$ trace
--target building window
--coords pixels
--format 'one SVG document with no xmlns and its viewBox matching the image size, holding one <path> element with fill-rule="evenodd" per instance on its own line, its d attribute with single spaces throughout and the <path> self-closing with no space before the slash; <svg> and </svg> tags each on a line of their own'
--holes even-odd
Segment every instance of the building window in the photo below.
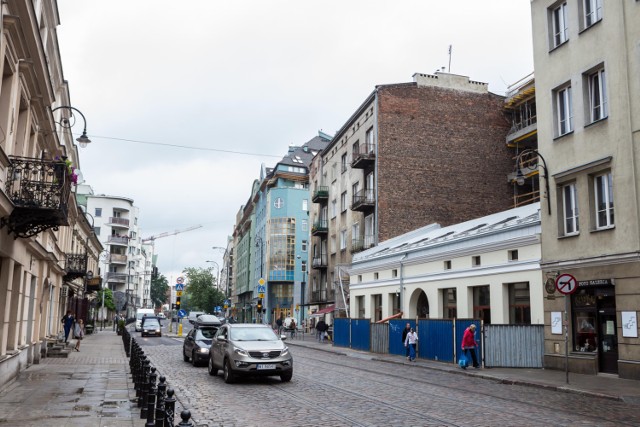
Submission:
<svg viewBox="0 0 640 427">
<path fill-rule="evenodd" d="M 304 211 L 308 211 L 308 199 L 303 199 L 302 202 L 302 210 Z"/>
<path fill-rule="evenodd" d="M 518 255 L 518 250 L 509 250 L 508 253 L 508 257 L 509 261 L 516 261 L 520 258 L 518 258 L 519 254 Z"/>
<path fill-rule="evenodd" d="M 444 263 L 444 270 L 451 270 L 452 266 L 451 260 L 445 260 Z"/>
<path fill-rule="evenodd" d="M 571 86 L 569 85 L 555 91 L 555 103 L 557 131 L 557 136 L 565 135 L 573 130 L 573 125 L 572 121 L 573 117 L 572 96 Z"/>
<path fill-rule="evenodd" d="M 302 262 L 301 260 L 301 270 L 302 272 L 306 272 L 307 270 L 307 261 L 303 260 Z"/>
<path fill-rule="evenodd" d="M 345 173 L 347 170 L 347 155 L 345 152 L 341 157 L 341 173 Z"/>
<path fill-rule="evenodd" d="M 340 233 L 340 250 L 345 250 L 347 246 L 347 230 L 341 230 Z"/>
<path fill-rule="evenodd" d="M 563 220 L 564 226 L 563 233 L 565 236 L 575 234 L 579 232 L 579 216 L 577 198 L 576 183 L 570 183 L 562 187 L 563 207 Z"/>
<path fill-rule="evenodd" d="M 331 180 L 332 182 L 336 180 L 337 179 L 337 175 L 336 171 L 337 167 L 337 164 L 334 162 L 331 166 Z"/>
<path fill-rule="evenodd" d="M 281 218 L 272 218 L 269 222 L 270 226 L 268 240 L 269 244 L 265 252 L 267 263 L 269 267 L 268 276 L 269 280 L 292 281 L 294 280 L 296 253 L 296 219 L 283 217 Z"/>
<path fill-rule="evenodd" d="M 607 228 L 614 225 L 614 205 L 612 187 L 612 176 L 610 172 L 594 177 L 594 188 L 596 227 L 598 229 Z"/>
<path fill-rule="evenodd" d="M 301 244 L 301 248 L 302 252 L 307 252 L 307 240 L 302 240 Z"/>
<path fill-rule="evenodd" d="M 308 220 L 304 219 L 302 220 L 301 221 L 301 230 L 304 231 L 308 231 Z"/>
<path fill-rule="evenodd" d="M 472 265 L 473 267 L 477 267 L 481 265 L 481 257 L 479 256 L 473 256 L 472 259 Z"/>
<path fill-rule="evenodd" d="M 333 199 L 331 203 L 331 218 L 335 218 L 337 214 L 337 203 L 335 199 Z"/>
<path fill-rule="evenodd" d="M 102 208 L 95 208 L 95 217 L 101 217 L 102 213 Z"/>
<path fill-rule="evenodd" d="M 442 290 L 443 302 L 443 318 L 453 319 L 457 317 L 457 293 L 455 288 L 448 288 Z"/>
<path fill-rule="evenodd" d="M 100 227 L 94 227 L 93 230 L 95 234 L 95 235 L 99 237 L 100 235 L 100 231 L 101 231 Z"/>
<path fill-rule="evenodd" d="M 358 283 L 362 283 L 362 275 L 358 275 L 357 278 Z"/>
<path fill-rule="evenodd" d="M 340 201 L 341 207 L 341 212 L 345 212 L 347 209 L 347 193 L 346 191 L 341 194 L 341 203 Z"/>
<path fill-rule="evenodd" d="M 568 40 L 567 12 L 567 6 L 566 2 L 561 4 L 552 10 L 552 18 L 553 40 L 553 48 L 557 47 L 564 43 Z"/>
<path fill-rule="evenodd" d="M 366 146 L 366 153 L 372 153 L 374 150 L 374 142 L 373 127 L 370 127 L 366 132 L 366 138 L 365 136 Z"/>
<path fill-rule="evenodd" d="M 394 278 L 398 277 L 398 270 L 396 269 L 392 269 L 392 278 Z"/>
<path fill-rule="evenodd" d="M 360 318 L 364 318 L 365 316 L 365 296 L 357 296 L 356 298 L 358 310 L 358 317 Z"/>
<path fill-rule="evenodd" d="M 602 0 L 583 0 L 583 5 L 584 27 L 585 29 L 591 26 L 602 19 Z"/>
<path fill-rule="evenodd" d="M 330 249 L 331 253 L 335 253 L 336 251 L 336 239 L 335 235 L 332 235 L 330 238 Z"/>
<path fill-rule="evenodd" d="M 374 272 L 374 280 L 378 280 L 379 278 L 379 274 L 378 272 Z"/>
<path fill-rule="evenodd" d="M 274 207 L 277 209 L 279 209 L 283 207 L 284 203 L 283 199 L 279 197 L 278 196 L 274 202 Z"/>
<path fill-rule="evenodd" d="M 530 296 L 529 283 L 513 283 L 508 285 L 509 289 L 509 324 L 531 324 L 531 317 Z"/>
<path fill-rule="evenodd" d="M 490 305 L 490 286 L 478 286 L 473 288 L 473 317 L 476 319 L 480 319 L 486 324 L 491 324 Z"/>
<path fill-rule="evenodd" d="M 589 108 L 589 116 L 592 123 L 607 117 L 608 113 L 605 73 L 605 69 L 600 69 L 587 76 L 588 84 L 588 92 L 589 100 L 588 104 Z"/>
</svg>

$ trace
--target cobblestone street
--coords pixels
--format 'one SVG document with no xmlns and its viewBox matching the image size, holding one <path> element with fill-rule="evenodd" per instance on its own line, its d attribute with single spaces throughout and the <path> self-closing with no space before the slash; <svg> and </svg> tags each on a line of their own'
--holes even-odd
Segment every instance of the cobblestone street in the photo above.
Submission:
<svg viewBox="0 0 640 427">
<path fill-rule="evenodd" d="M 233 426 L 260 425 L 298 426 L 303 425 L 334 426 L 338 425 L 361 426 L 391 425 L 398 426 L 475 426 L 479 425 L 534 426 L 565 425 L 600 426 L 640 425 L 640 416 L 637 406 L 612 400 L 531 387 L 502 384 L 484 379 L 424 369 L 412 364 L 394 364 L 373 360 L 367 353 L 357 357 L 339 355 L 301 347 L 290 347 L 294 357 L 294 375 L 291 383 L 281 383 L 279 378 L 244 379 L 233 385 L 225 384 L 222 377 L 210 377 L 205 367 L 196 368 L 182 360 L 181 345 L 145 346 L 145 352 L 175 390 L 183 406 L 190 410 L 197 426 Z"/>
</svg>

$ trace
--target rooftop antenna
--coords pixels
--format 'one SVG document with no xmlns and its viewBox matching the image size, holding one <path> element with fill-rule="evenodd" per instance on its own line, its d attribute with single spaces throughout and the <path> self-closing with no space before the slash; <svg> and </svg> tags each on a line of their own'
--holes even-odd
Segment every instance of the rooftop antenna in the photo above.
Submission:
<svg viewBox="0 0 640 427">
<path fill-rule="evenodd" d="M 452 45 L 449 45 L 448 54 L 449 52 L 449 58 L 448 73 L 450 73 L 451 60 L 452 52 Z"/>
</svg>

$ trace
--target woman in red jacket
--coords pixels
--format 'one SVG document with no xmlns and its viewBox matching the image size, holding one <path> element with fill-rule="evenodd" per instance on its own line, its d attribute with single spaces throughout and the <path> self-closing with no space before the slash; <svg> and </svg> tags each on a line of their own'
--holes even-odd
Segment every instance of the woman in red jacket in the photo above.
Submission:
<svg viewBox="0 0 640 427">
<path fill-rule="evenodd" d="M 475 339 L 475 333 L 476 325 L 472 323 L 465 331 L 463 335 L 462 342 L 462 349 L 464 353 L 468 356 L 470 353 L 474 368 L 480 368 L 479 364 L 477 360 L 476 352 L 477 342 Z"/>
</svg>

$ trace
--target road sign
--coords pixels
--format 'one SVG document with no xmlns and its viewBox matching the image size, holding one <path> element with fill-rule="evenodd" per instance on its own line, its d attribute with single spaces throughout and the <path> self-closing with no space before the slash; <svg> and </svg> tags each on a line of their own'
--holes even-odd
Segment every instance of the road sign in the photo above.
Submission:
<svg viewBox="0 0 640 427">
<path fill-rule="evenodd" d="M 186 317 L 187 314 L 185 310 L 183 309 L 181 309 L 177 312 L 177 316 L 183 318 L 181 317 Z"/>
<path fill-rule="evenodd" d="M 176 295 L 177 297 L 181 297 L 183 293 L 183 291 L 176 291 Z"/>
<path fill-rule="evenodd" d="M 176 291 L 183 291 L 184 289 L 184 284 L 182 283 L 178 283 L 174 286 L 176 286 Z"/>
<path fill-rule="evenodd" d="M 264 293 L 259 293 L 258 296 L 258 298 L 264 298 Z"/>
<path fill-rule="evenodd" d="M 556 279 L 556 287 L 559 292 L 565 295 L 573 294 L 578 288 L 578 283 L 575 277 L 569 274 L 560 274 Z"/>
<path fill-rule="evenodd" d="M 180 276 L 180 278 L 179 276 L 176 280 L 176 283 L 181 284 L 185 283 L 184 282 L 184 278 Z"/>
<path fill-rule="evenodd" d="M 258 281 L 259 285 L 261 285 L 261 286 L 265 284 L 265 280 L 262 278 L 261 277 Z"/>
<path fill-rule="evenodd" d="M 266 291 L 266 287 L 261 285 L 262 286 L 258 286 L 258 293 L 265 293 Z"/>
<path fill-rule="evenodd" d="M 220 306 L 215 306 L 214 308 L 214 312 L 220 312 L 222 309 L 222 307 Z"/>
</svg>

